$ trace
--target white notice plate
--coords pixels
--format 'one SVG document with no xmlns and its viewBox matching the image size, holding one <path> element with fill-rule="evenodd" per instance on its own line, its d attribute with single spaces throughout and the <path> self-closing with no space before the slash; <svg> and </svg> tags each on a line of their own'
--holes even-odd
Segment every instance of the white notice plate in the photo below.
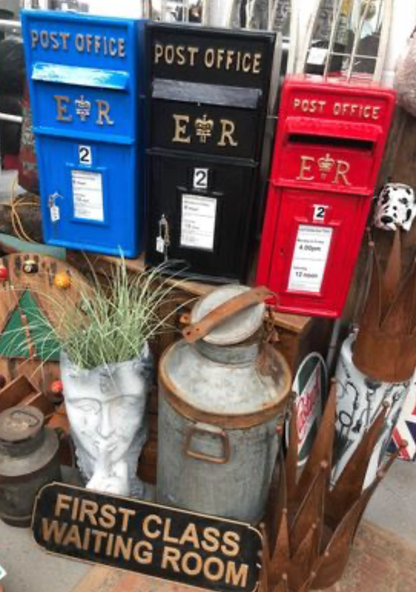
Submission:
<svg viewBox="0 0 416 592">
<path fill-rule="evenodd" d="M 289 280 L 288 290 L 292 291 L 316 293 L 320 292 L 325 271 L 333 232 L 332 228 L 306 225 L 299 225 L 296 242 Z"/>
<path fill-rule="evenodd" d="M 0 580 L 2 580 L 7 574 L 4 568 L 0 565 Z"/>
<path fill-rule="evenodd" d="M 102 179 L 102 173 L 91 172 L 76 170 L 72 170 L 72 184 L 74 207 L 74 214 L 75 218 L 91 220 L 102 222 L 104 221 L 103 196 Z"/>
<path fill-rule="evenodd" d="M 312 47 L 309 52 L 309 53 L 307 61 L 308 65 L 311 65 L 320 66 L 324 65 L 328 52 L 329 51 L 325 48 Z"/>
<path fill-rule="evenodd" d="M 188 194 L 182 194 L 182 220 L 180 242 L 181 246 L 200 249 L 204 250 L 213 251 L 214 247 L 215 232 L 217 208 L 217 199 L 203 196 Z"/>
</svg>

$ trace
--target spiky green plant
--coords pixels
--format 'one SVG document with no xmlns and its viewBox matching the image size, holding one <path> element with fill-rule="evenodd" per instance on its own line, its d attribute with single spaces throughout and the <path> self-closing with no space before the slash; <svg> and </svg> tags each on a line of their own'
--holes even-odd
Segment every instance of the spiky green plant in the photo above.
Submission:
<svg viewBox="0 0 416 592">
<path fill-rule="evenodd" d="M 78 306 L 69 305 L 42 293 L 42 300 L 59 311 L 59 322 L 52 324 L 46 316 L 39 314 L 31 322 L 30 331 L 44 336 L 36 342 L 36 355 L 46 361 L 56 357 L 57 350 L 62 349 L 74 364 L 83 369 L 92 369 L 99 366 L 132 360 L 140 354 L 145 343 L 171 327 L 169 322 L 177 310 L 169 306 L 167 315 L 162 313 L 163 308 L 173 301 L 171 292 L 178 286 L 173 275 L 162 279 L 160 267 L 134 275 L 129 273 L 123 257 L 119 265 L 114 266 L 111 274 L 107 275 L 104 285 L 100 282 L 96 274 L 92 271 L 93 280 L 91 286 L 80 289 Z M 13 339 L 19 339 L 22 329 L 15 329 Z M 50 346 L 54 340 L 59 345 L 54 349 Z"/>
</svg>

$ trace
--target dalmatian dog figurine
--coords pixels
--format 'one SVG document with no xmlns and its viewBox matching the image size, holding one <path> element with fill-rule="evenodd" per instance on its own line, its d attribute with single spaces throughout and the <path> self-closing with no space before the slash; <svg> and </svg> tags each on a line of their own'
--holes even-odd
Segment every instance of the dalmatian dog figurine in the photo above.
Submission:
<svg viewBox="0 0 416 592">
<path fill-rule="evenodd" d="M 416 198 L 413 189 L 408 185 L 397 183 L 389 183 L 384 186 L 376 200 L 376 205 L 374 217 L 374 225 L 378 228 L 385 230 L 394 231 L 398 228 L 402 228 L 406 231 L 409 231 L 416 216 Z"/>
</svg>

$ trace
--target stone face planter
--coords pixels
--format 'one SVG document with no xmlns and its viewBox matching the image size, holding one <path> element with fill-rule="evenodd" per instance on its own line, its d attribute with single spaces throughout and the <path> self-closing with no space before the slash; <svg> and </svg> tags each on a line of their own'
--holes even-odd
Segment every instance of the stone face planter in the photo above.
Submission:
<svg viewBox="0 0 416 592">
<path fill-rule="evenodd" d="M 65 401 L 71 432 L 75 445 L 78 464 L 86 483 L 87 488 L 115 494 L 136 497 L 144 497 L 144 485 L 136 476 L 138 459 L 147 437 L 147 403 L 150 390 L 153 364 L 149 348 L 146 344 L 140 356 L 133 360 L 116 364 L 110 364 L 90 370 L 80 369 L 71 362 L 65 353 L 61 353 L 61 370 Z"/>
<path fill-rule="evenodd" d="M 376 382 L 359 371 L 352 361 L 352 352 L 355 336 L 351 335 L 344 341 L 341 351 L 336 373 L 337 387 L 337 419 L 336 424 L 334 468 L 332 478 L 334 482 L 338 479 L 350 458 L 377 415 L 385 402 L 390 406 L 386 417 L 384 431 L 376 446 L 370 462 L 365 481 L 364 488 L 368 487 L 374 480 L 378 469 L 389 444 L 394 429 L 397 423 L 411 384 L 411 380 L 399 383 Z"/>
</svg>

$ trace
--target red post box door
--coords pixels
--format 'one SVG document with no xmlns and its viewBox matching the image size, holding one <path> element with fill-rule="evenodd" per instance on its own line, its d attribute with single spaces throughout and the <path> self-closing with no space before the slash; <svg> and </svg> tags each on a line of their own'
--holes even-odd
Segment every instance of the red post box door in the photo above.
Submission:
<svg viewBox="0 0 416 592">
<path fill-rule="evenodd" d="M 315 191 L 306 191 L 291 189 L 274 189 L 279 206 L 279 214 L 268 277 L 267 285 L 278 295 L 278 309 L 283 312 L 330 317 L 337 317 L 341 315 L 360 244 L 356 237 L 362 235 L 371 201 L 364 197 Z"/>
</svg>

